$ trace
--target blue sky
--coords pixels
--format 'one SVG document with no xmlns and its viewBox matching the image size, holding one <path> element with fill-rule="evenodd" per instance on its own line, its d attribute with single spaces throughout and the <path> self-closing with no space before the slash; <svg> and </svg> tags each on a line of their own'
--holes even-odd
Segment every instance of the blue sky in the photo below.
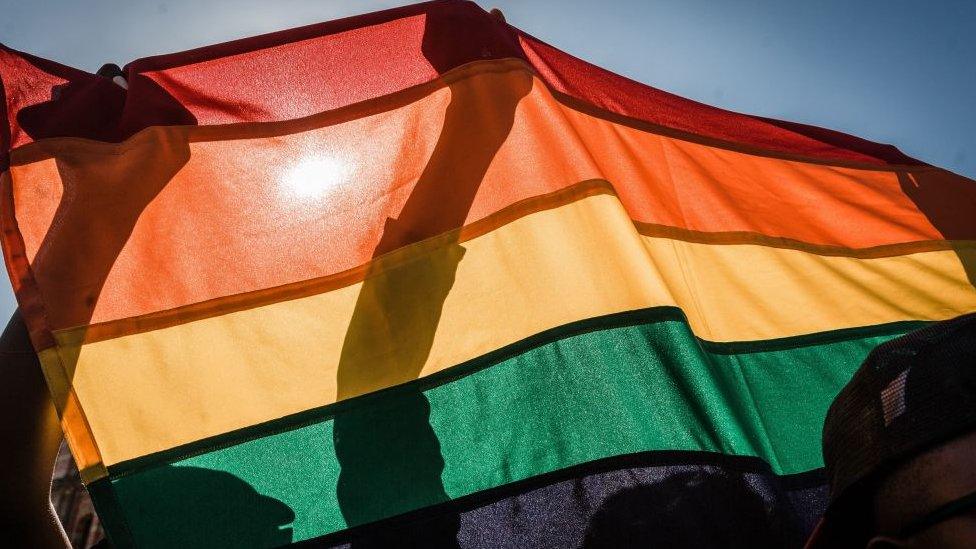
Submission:
<svg viewBox="0 0 976 549">
<path fill-rule="evenodd" d="M 497 0 L 480 5 L 501 8 L 511 24 L 579 57 L 658 88 L 724 108 L 831 128 L 896 145 L 907 154 L 976 179 L 976 3 L 971 0 L 823 0 L 819 1 L 731 0 Z M 0 43 L 92 72 L 108 61 L 122 65 L 134 59 L 410 3 L 378 0 L 177 0 L 155 1 L 125 0 L 0 0 Z M 0 291 L 0 315 L 8 317 L 15 305 L 7 282 Z"/>
</svg>

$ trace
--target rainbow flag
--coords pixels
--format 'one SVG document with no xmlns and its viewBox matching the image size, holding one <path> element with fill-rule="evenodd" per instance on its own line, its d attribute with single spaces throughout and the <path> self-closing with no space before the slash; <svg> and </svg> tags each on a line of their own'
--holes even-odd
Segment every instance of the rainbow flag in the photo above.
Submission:
<svg viewBox="0 0 976 549">
<path fill-rule="evenodd" d="M 873 346 L 923 324 L 976 310 L 976 182 L 909 158 L 896 149 L 832 131 L 724 111 L 649 88 L 565 54 L 467 3 L 442 0 L 132 62 L 124 68 L 128 90 L 104 78 L 6 48 L 0 49 L 0 71 L 7 124 L 1 128 L 3 254 L 75 459 L 114 544 L 124 546 L 270 546 L 293 542 L 486 546 L 595 546 L 642 542 L 800 544 L 824 506 L 820 432 L 828 404 Z"/>
</svg>

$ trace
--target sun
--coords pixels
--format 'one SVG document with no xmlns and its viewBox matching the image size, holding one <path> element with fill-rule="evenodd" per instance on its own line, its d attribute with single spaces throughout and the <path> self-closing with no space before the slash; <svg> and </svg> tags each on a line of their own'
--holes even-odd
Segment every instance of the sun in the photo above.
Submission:
<svg viewBox="0 0 976 549">
<path fill-rule="evenodd" d="M 283 188 L 294 197 L 302 199 L 312 199 L 324 196 L 332 189 L 343 183 L 350 176 L 351 169 L 345 162 L 333 157 L 319 156 L 305 159 L 289 169 L 282 178 Z"/>
</svg>

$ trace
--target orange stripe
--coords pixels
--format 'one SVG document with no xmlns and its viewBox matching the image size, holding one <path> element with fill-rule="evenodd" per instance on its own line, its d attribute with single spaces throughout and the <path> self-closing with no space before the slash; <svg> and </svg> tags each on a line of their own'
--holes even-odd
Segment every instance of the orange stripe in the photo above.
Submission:
<svg viewBox="0 0 976 549">
<path fill-rule="evenodd" d="M 409 105 L 350 120 L 348 112 L 294 122 L 307 130 L 280 136 L 273 125 L 152 128 L 119 145 L 57 138 L 14 151 L 14 199 L 27 253 L 48 306 L 52 330 L 135 317 L 221 298 L 331 276 L 360 266 L 377 254 L 476 222 L 512 204 L 590 179 L 610 180 L 631 218 L 645 226 L 672 227 L 692 234 L 726 232 L 755 234 L 784 245 L 793 241 L 834 250 L 871 248 L 976 237 L 972 182 L 941 170 L 920 167 L 909 172 L 844 168 L 753 156 L 665 137 L 593 117 L 564 106 L 536 79 L 529 94 L 518 102 L 511 131 L 501 143 L 486 142 L 485 130 L 495 127 L 530 76 L 524 65 L 515 60 L 464 66 Z M 484 173 L 476 178 L 472 205 L 458 198 L 457 167 L 484 163 Z M 425 210 L 405 218 L 404 208 L 422 176 L 437 185 L 426 187 Z M 234 140 L 205 141 L 233 134 Z"/>
<path fill-rule="evenodd" d="M 81 331 L 84 344 L 161 329 L 216 316 L 324 293 L 360 282 L 381 264 L 386 269 L 451 242 L 463 243 L 486 234 L 518 219 L 538 212 L 559 208 L 584 198 L 601 194 L 616 196 L 613 188 L 607 181 L 591 180 L 549 194 L 524 200 L 469 225 L 410 246 L 409 250 L 403 249 L 337 274 L 253 292 L 233 295 L 141 316 L 94 324 Z M 748 233 L 698 233 L 679 229 L 643 224 L 635 224 L 636 231 L 645 236 L 673 239 L 691 243 L 718 245 L 756 245 L 773 248 L 792 249 L 825 256 L 873 259 L 925 252 L 954 250 L 969 256 L 976 247 L 976 242 L 930 241 L 859 250 L 813 246 L 795 242 L 782 241 Z"/>
</svg>

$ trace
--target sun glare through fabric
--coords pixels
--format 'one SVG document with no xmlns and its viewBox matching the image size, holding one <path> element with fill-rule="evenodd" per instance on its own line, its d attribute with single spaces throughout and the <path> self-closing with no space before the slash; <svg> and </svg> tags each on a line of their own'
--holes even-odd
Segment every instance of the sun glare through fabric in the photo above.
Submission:
<svg viewBox="0 0 976 549">
<path fill-rule="evenodd" d="M 282 180 L 283 188 L 290 196 L 300 199 L 312 199 L 324 196 L 332 189 L 342 184 L 348 177 L 352 171 L 350 166 L 345 162 L 334 157 L 322 156 L 318 156 L 304 159 L 286 172 Z"/>
</svg>

